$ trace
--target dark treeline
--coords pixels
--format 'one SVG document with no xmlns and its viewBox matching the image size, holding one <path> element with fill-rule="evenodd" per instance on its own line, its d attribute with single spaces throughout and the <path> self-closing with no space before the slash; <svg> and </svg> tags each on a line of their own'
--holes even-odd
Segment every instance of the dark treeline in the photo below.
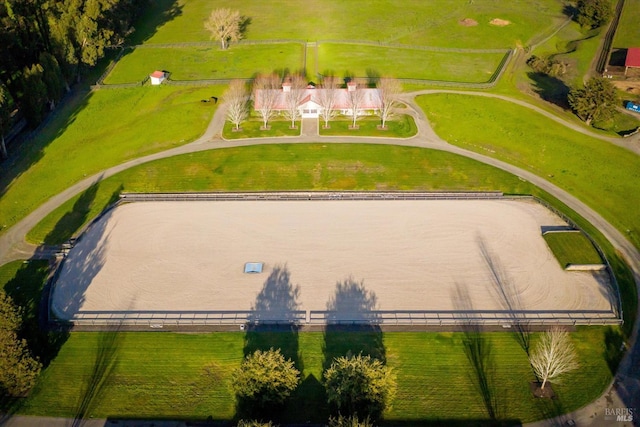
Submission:
<svg viewBox="0 0 640 427">
<path fill-rule="evenodd" d="M 9 103 L 13 107 L 17 106 L 32 126 L 41 121 L 47 108 L 52 108 L 73 82 L 77 81 L 86 70 L 96 64 L 105 54 L 105 49 L 122 45 L 126 36 L 133 30 L 132 23 L 147 4 L 149 0 L 0 0 L 0 104 Z M 6 130 L 6 117 L 0 117 L 0 133 Z"/>
</svg>

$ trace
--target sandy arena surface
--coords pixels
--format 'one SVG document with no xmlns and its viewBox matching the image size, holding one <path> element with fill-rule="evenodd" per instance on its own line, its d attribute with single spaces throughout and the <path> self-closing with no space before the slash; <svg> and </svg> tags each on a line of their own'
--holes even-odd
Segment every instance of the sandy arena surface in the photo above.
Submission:
<svg viewBox="0 0 640 427">
<path fill-rule="evenodd" d="M 608 278 L 601 273 L 563 271 L 540 235 L 543 227 L 566 226 L 564 221 L 533 201 L 494 200 L 336 201 L 250 201 L 144 202 L 125 204 L 111 211 L 91 227 L 69 254 L 53 291 L 52 306 L 58 317 L 71 318 L 84 311 L 147 311 L 249 310 L 255 308 L 275 313 L 284 306 L 301 310 L 320 310 L 361 305 L 381 310 L 500 310 L 506 308 L 501 288 L 515 307 L 526 310 L 610 310 Z M 244 262 L 265 262 L 265 271 L 260 274 L 243 274 Z M 362 286 L 344 287 L 344 283 L 355 283 Z"/>
</svg>

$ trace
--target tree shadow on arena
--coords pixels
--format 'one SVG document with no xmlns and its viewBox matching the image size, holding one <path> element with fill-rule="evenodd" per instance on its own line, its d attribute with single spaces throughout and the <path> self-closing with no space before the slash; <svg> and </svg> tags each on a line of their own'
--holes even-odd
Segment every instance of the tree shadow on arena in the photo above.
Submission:
<svg viewBox="0 0 640 427">
<path fill-rule="evenodd" d="M 503 418 L 506 412 L 505 407 L 504 392 L 497 387 L 496 370 L 496 365 L 493 354 L 493 347 L 486 335 L 482 333 L 479 318 L 475 319 L 473 303 L 466 287 L 456 284 L 456 290 L 452 297 L 454 306 L 459 313 L 463 335 L 462 345 L 471 369 L 470 374 L 472 380 L 482 397 L 484 405 L 491 420 L 498 420 Z"/>
<path fill-rule="evenodd" d="M 109 211 L 92 223 L 87 231 L 77 241 L 59 268 L 59 274 L 51 290 L 52 294 L 52 312 L 54 306 L 57 314 L 64 316 L 62 320 L 70 318 L 77 314 L 85 299 L 87 289 L 104 265 L 106 258 L 106 248 L 110 237 L 105 234 L 107 222 L 114 211 Z"/>
<path fill-rule="evenodd" d="M 118 352 L 124 335 L 120 333 L 120 325 L 114 325 L 105 331 L 99 332 L 93 366 L 88 378 L 83 385 L 77 404 L 72 424 L 73 427 L 79 427 L 83 425 L 86 418 L 90 416 L 96 404 L 100 399 L 105 387 L 109 382 L 118 364 Z"/>
<path fill-rule="evenodd" d="M 511 325 L 515 330 L 515 336 L 522 349 L 529 355 L 530 347 L 530 328 L 523 312 L 523 308 L 518 293 L 513 284 L 508 278 L 498 261 L 491 254 L 482 237 L 478 236 L 477 241 L 482 256 L 488 268 L 491 275 L 491 284 L 500 304 L 511 320 Z"/>
<path fill-rule="evenodd" d="M 366 289 L 363 281 L 358 282 L 351 277 L 341 282 L 337 282 L 335 292 L 327 303 L 326 323 L 324 337 L 323 354 L 324 358 L 323 371 L 329 368 L 337 357 L 362 355 L 370 356 L 386 364 L 386 350 L 384 345 L 382 331 L 380 326 L 381 318 L 377 311 L 377 298 L 374 292 Z M 337 408 L 329 408 L 329 412 L 337 416 Z M 377 420 L 382 414 L 367 414 Z M 358 411 L 358 415 L 365 416 L 364 411 Z"/>
<path fill-rule="evenodd" d="M 300 287 L 291 283 L 289 269 L 285 266 L 276 265 L 266 280 L 252 307 L 248 323 L 245 328 L 244 353 L 245 357 L 257 350 L 279 349 L 285 358 L 293 361 L 297 369 L 302 372 L 304 368 L 299 352 L 299 322 L 300 308 L 299 297 Z M 283 412 L 284 407 L 280 408 L 263 408 L 255 402 L 245 399 L 237 399 L 237 415 L 241 418 L 264 418 L 268 415 L 270 419 L 277 421 Z"/>
</svg>

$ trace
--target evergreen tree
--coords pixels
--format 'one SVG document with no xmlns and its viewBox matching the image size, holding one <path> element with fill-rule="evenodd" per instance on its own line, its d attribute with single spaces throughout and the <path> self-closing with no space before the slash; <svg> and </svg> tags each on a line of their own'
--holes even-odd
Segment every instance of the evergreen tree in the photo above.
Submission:
<svg viewBox="0 0 640 427">
<path fill-rule="evenodd" d="M 588 28 L 597 28 L 607 23 L 611 16 L 611 4 L 610 0 L 579 0 L 576 5 L 577 13 L 576 21 L 582 26 Z"/>
<path fill-rule="evenodd" d="M 576 114 L 589 126 L 594 121 L 600 121 L 609 119 L 614 115 L 618 103 L 618 99 L 615 87 L 609 80 L 601 77 L 594 77 L 587 82 L 584 88 L 575 88 L 571 90 L 568 96 L 568 100 L 569 104 Z"/>
<path fill-rule="evenodd" d="M 4 291 L 0 290 L 0 391 L 11 396 L 21 396 L 25 394 L 33 387 L 41 369 L 41 364 L 31 356 L 24 339 L 19 339 L 17 333 L 21 326 L 21 312 L 14 304 L 12 300 Z"/>
</svg>

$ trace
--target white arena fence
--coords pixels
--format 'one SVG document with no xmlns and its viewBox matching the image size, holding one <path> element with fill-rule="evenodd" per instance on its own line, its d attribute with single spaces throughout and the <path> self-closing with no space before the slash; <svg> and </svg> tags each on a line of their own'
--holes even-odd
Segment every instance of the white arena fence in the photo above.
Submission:
<svg viewBox="0 0 640 427">
<path fill-rule="evenodd" d="M 605 255 L 593 239 L 568 217 L 544 201 L 532 196 L 506 196 L 499 191 L 473 192 L 372 192 L 347 191 L 341 192 L 296 191 L 292 192 L 255 192 L 233 193 L 211 192 L 175 193 L 122 193 L 119 200 L 104 211 L 89 224 L 79 231 L 78 239 L 82 238 L 82 232 L 101 218 L 105 213 L 123 203 L 153 201 L 241 201 L 378 200 L 468 200 L 491 199 L 527 199 L 536 201 L 555 213 L 575 229 L 583 232 L 590 240 L 603 259 L 615 293 L 611 311 L 596 311 L 592 310 L 576 311 L 569 310 L 533 311 L 476 310 L 472 311 L 405 310 L 375 311 L 356 313 L 357 318 L 346 318 L 343 312 L 339 314 L 328 311 L 293 311 L 287 314 L 286 319 L 261 318 L 259 313 L 251 311 L 129 311 L 111 312 L 87 311 L 79 313 L 69 320 L 57 320 L 51 310 L 51 292 L 49 292 L 49 322 L 56 324 L 86 326 L 105 326 L 122 325 L 161 328 L 165 326 L 213 326 L 254 325 L 287 325 L 310 326 L 336 325 L 351 326 L 446 326 L 475 325 L 507 327 L 521 325 L 533 326 L 572 325 L 621 325 L 623 321 L 619 288 L 611 267 Z M 48 282 L 49 289 L 53 289 L 66 254 L 77 239 L 73 238 L 66 246 L 56 270 Z"/>
</svg>

